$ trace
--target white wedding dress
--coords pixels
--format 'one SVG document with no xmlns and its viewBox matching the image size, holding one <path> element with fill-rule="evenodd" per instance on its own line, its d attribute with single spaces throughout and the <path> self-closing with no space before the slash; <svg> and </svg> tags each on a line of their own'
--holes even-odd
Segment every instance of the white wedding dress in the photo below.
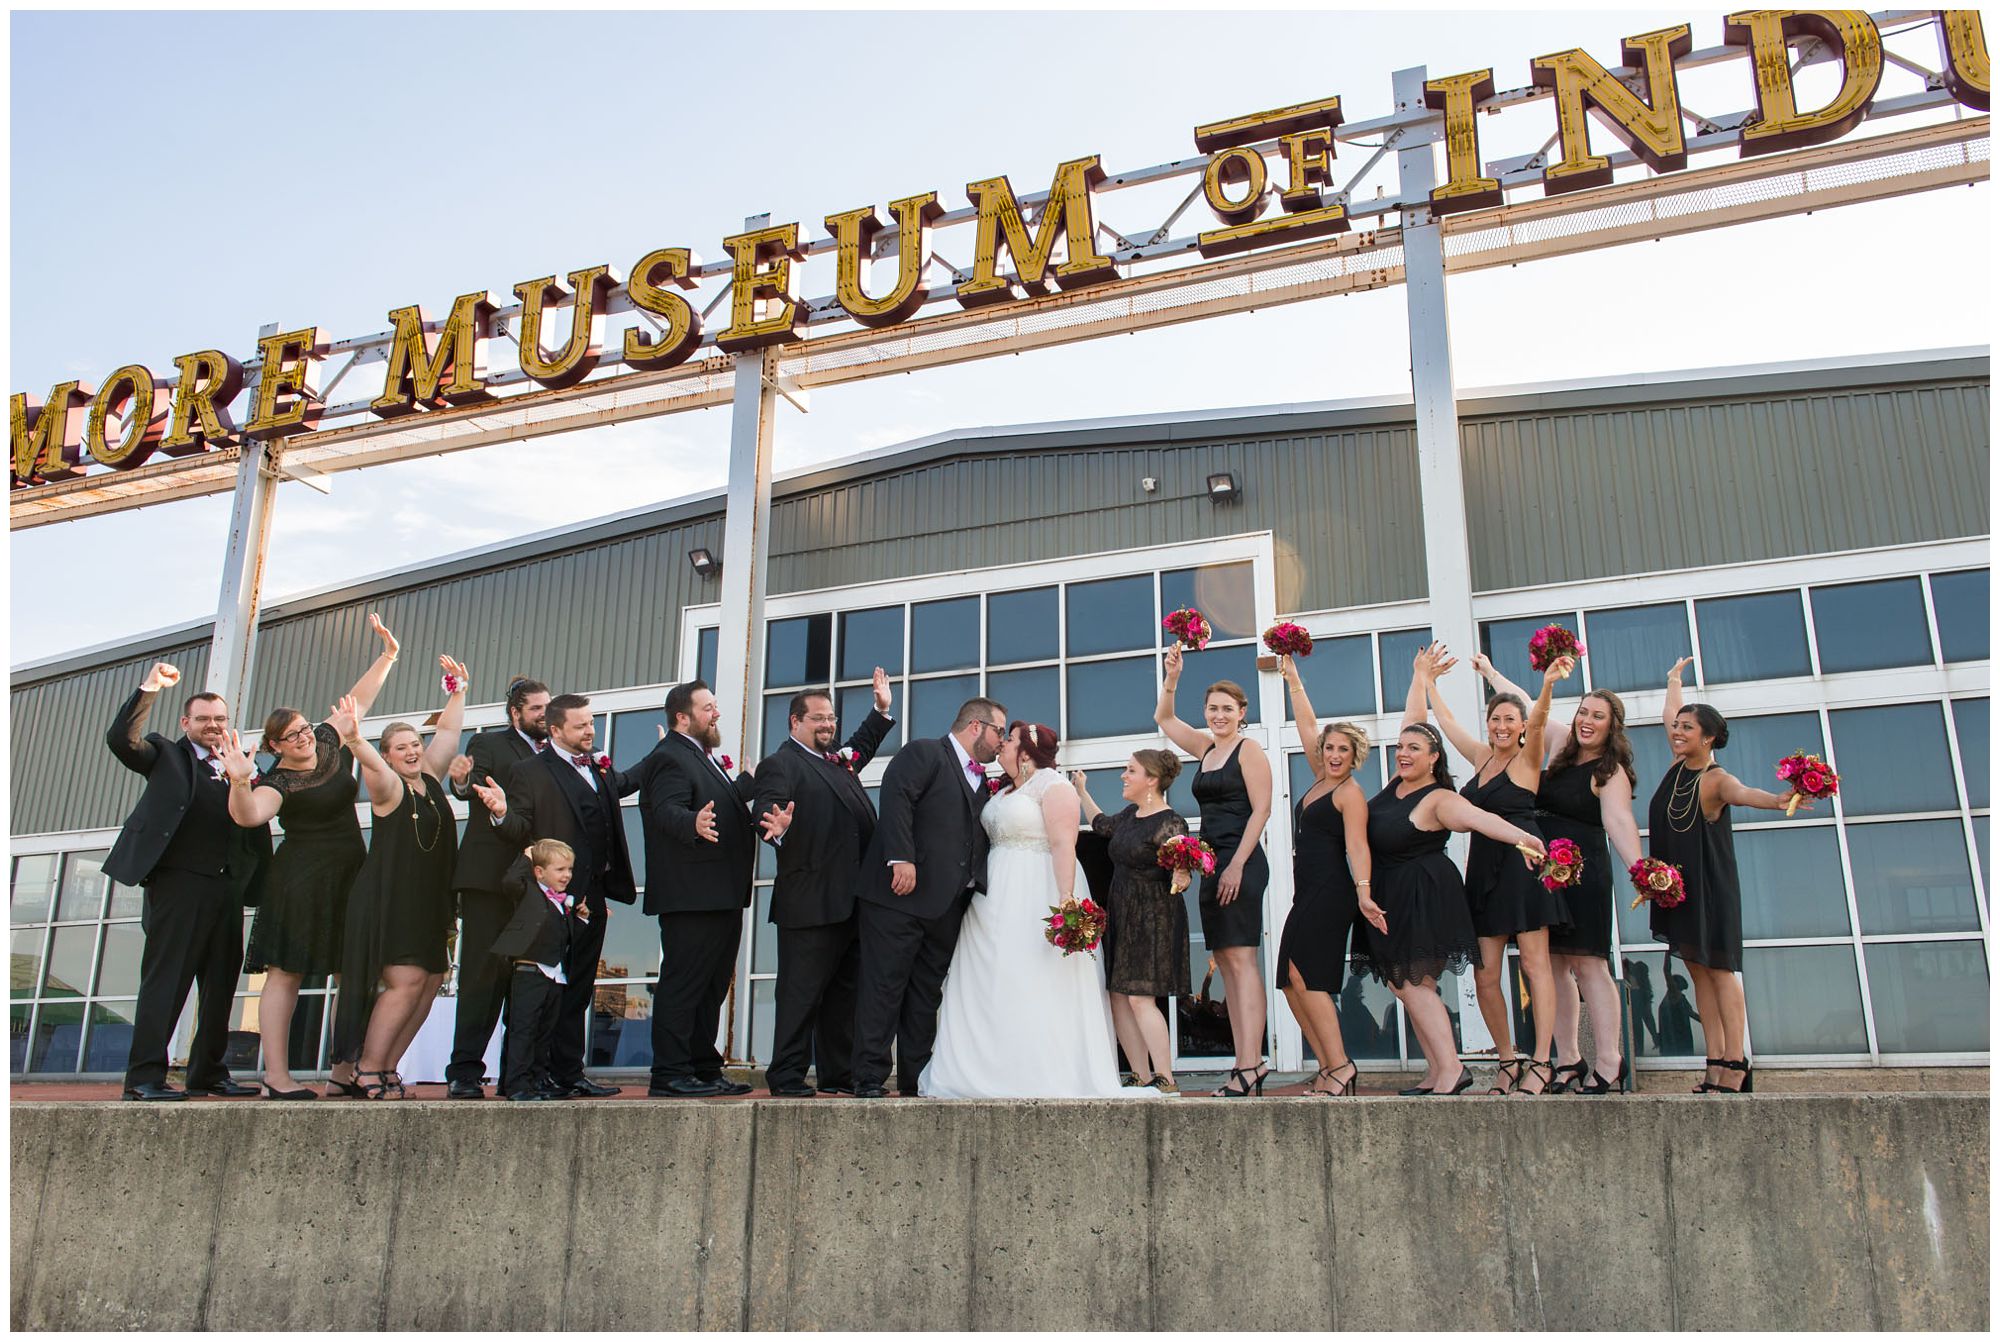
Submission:
<svg viewBox="0 0 2000 1342">
<path fill-rule="evenodd" d="M 1157 1096 L 1151 1087 L 1122 1087 L 1102 963 L 1092 954 L 1064 955 L 1043 935 L 1051 909 L 1059 900 L 1050 846 L 1042 812 L 1042 798 L 1049 789 L 1073 786 L 1053 769 L 1036 772 L 1021 790 L 996 796 L 984 807 L 981 820 L 990 841 L 987 890 L 970 901 L 944 985 L 933 1057 L 919 1079 L 920 1095 L 941 1098 L 1132 1098 Z M 1089 893 L 1079 866 L 1073 888 L 1078 898 Z"/>
</svg>

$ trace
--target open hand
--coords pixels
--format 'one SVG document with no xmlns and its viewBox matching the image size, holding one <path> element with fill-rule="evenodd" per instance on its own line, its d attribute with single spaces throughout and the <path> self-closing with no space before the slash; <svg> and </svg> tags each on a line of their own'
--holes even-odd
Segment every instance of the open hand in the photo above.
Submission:
<svg viewBox="0 0 2000 1342">
<path fill-rule="evenodd" d="M 890 679 L 884 668 L 878 666 L 873 669 L 872 686 L 874 707 L 879 712 L 887 716 L 892 703 Z"/>
<path fill-rule="evenodd" d="M 796 803 L 795 801 L 768 808 L 759 820 L 764 840 L 777 840 L 784 835 L 793 818 Z"/>
<path fill-rule="evenodd" d="M 356 696 L 348 695 L 342 697 L 333 708 L 326 721 L 343 743 L 351 744 L 359 739 L 359 725 L 358 702 Z"/>
<path fill-rule="evenodd" d="M 470 679 L 468 670 L 463 664 L 446 654 L 440 654 L 438 659 L 441 670 L 446 674 L 457 678 L 460 685 L 460 694 L 469 687 Z"/>
<path fill-rule="evenodd" d="M 719 842 L 719 835 L 715 818 L 715 802 L 709 801 L 695 815 L 694 825 L 697 836 L 709 842 Z"/>
<path fill-rule="evenodd" d="M 1680 683 L 1683 671 L 1693 660 L 1690 655 L 1677 660 L 1670 669 L 1667 676 L 1668 684 L 1676 684 Z"/>
<path fill-rule="evenodd" d="M 1385 912 L 1373 899 L 1364 892 L 1359 897 L 1359 911 L 1364 919 L 1380 934 L 1386 935 L 1388 931 L 1387 921 Z"/>
<path fill-rule="evenodd" d="M 477 781 L 471 782 L 471 789 L 494 819 L 504 819 L 507 813 L 507 799 L 503 788 L 497 780 L 490 780 L 483 784 Z"/>
<path fill-rule="evenodd" d="M 250 782 L 255 774 L 254 760 L 243 750 L 240 734 L 233 730 L 226 733 L 222 743 L 215 753 L 221 764 L 225 775 L 232 784 Z"/>
<path fill-rule="evenodd" d="M 382 655 L 390 657 L 392 660 L 398 656 L 400 649 L 399 642 L 383 623 L 377 613 L 371 611 L 368 616 L 369 628 L 382 642 Z"/>
</svg>

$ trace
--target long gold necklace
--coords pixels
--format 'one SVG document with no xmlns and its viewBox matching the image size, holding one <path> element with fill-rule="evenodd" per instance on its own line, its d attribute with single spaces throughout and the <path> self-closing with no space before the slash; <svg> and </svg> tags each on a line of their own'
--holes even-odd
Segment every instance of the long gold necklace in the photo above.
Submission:
<svg viewBox="0 0 2000 1342">
<path fill-rule="evenodd" d="M 419 808 L 415 805 L 417 796 L 422 796 L 429 802 L 429 792 L 420 794 L 409 788 L 411 794 L 413 834 L 420 850 L 427 853 L 433 851 L 441 835 L 443 822 L 433 806 L 434 829 L 429 843 L 424 842 L 420 831 Z"/>
<path fill-rule="evenodd" d="M 1684 765 L 1677 760 L 1674 773 L 1669 780 L 1669 797 L 1666 809 L 1670 827 L 1676 833 L 1687 833 L 1692 829 L 1700 808 L 1700 783 L 1706 769 L 1689 774 Z M 1692 780 L 1684 791 L 1680 784 L 1684 774 Z"/>
</svg>

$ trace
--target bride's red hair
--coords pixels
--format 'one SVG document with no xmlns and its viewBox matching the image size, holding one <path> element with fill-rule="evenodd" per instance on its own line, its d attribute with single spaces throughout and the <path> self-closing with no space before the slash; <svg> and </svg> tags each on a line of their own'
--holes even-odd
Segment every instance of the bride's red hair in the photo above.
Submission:
<svg viewBox="0 0 2000 1342">
<path fill-rule="evenodd" d="M 1055 767 L 1059 740 L 1054 730 L 1045 725 L 1028 723 L 1017 720 L 1009 726 L 1009 735 L 1015 737 L 1024 753 L 1037 769 L 1050 769 Z"/>
</svg>

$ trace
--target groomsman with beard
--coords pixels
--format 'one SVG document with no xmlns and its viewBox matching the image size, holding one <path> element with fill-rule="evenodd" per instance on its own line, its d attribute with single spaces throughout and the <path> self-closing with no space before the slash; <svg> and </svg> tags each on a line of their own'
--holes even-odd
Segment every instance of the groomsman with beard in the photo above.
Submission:
<svg viewBox="0 0 2000 1342">
<path fill-rule="evenodd" d="M 483 1099 L 484 1058 L 508 996 L 512 966 L 491 953 L 494 940 L 515 913 L 513 893 L 503 889 L 503 879 L 520 852 L 502 841 L 498 828 L 483 821 L 483 808 L 476 805 L 458 856 L 454 882 L 461 925 L 454 1046 L 446 1074 L 450 1099 Z M 515 765 L 544 751 L 549 746 L 545 715 L 551 697 L 545 683 L 518 677 L 509 686 L 505 697 L 508 725 L 477 733 L 466 750 L 474 767 L 465 785 L 453 788 L 462 799 L 473 800 L 472 784 L 504 783 Z"/>
<path fill-rule="evenodd" d="M 606 758 L 594 755 L 594 723 L 586 697 L 569 693 L 548 700 L 545 716 L 550 748 L 515 763 L 503 784 L 473 784 L 473 790 L 487 807 L 507 851 L 517 854 L 536 841 L 553 838 L 568 845 L 576 855 L 568 893 L 587 909 L 585 924 L 571 940 L 563 965 L 565 981 L 550 1054 L 552 1088 L 563 1095 L 604 1098 L 620 1091 L 584 1076 L 585 1021 L 592 1004 L 607 915 L 605 901 L 636 902 L 633 869 L 617 800 L 649 783 L 651 756 L 629 774 L 613 770 Z"/>
<path fill-rule="evenodd" d="M 789 714 L 790 736 L 757 766 L 753 813 L 778 853 L 769 920 L 777 927 L 778 963 L 772 1055 L 765 1079 L 773 1097 L 812 1097 L 816 1089 L 806 1084 L 807 1066 L 814 1066 L 818 1091 L 850 1094 L 855 994 L 859 961 L 854 886 L 876 826 L 875 812 L 858 777 L 893 726 L 889 677 L 879 666 L 874 673 L 874 709 L 839 750 L 835 748 L 838 726 L 831 697 L 822 691 L 805 691 L 793 697 Z"/>
<path fill-rule="evenodd" d="M 893 1038 L 899 1091 L 913 1097 L 935 1041 L 942 988 L 968 901 L 983 886 L 987 842 L 979 817 L 989 795 L 983 770 L 1004 743 L 1005 709 L 993 700 L 975 697 L 962 705 L 946 738 L 911 741 L 900 749 L 883 774 L 880 819 L 864 859 L 857 887 L 861 959 L 852 1068 L 857 1098 L 884 1097 Z"/>
<path fill-rule="evenodd" d="M 645 912 L 659 917 L 663 958 L 654 1003 L 652 1031 L 653 1057 L 649 1097 L 701 1097 L 747 1093 L 752 1087 L 726 1078 L 715 1041 L 741 941 L 742 910 L 750 904 L 756 837 L 750 817 L 751 775 L 734 771 L 734 761 L 719 753 L 721 712 L 709 687 L 699 679 L 672 687 L 663 704 L 671 729 L 640 767 L 653 770 L 641 806 L 646 852 Z"/>
</svg>

